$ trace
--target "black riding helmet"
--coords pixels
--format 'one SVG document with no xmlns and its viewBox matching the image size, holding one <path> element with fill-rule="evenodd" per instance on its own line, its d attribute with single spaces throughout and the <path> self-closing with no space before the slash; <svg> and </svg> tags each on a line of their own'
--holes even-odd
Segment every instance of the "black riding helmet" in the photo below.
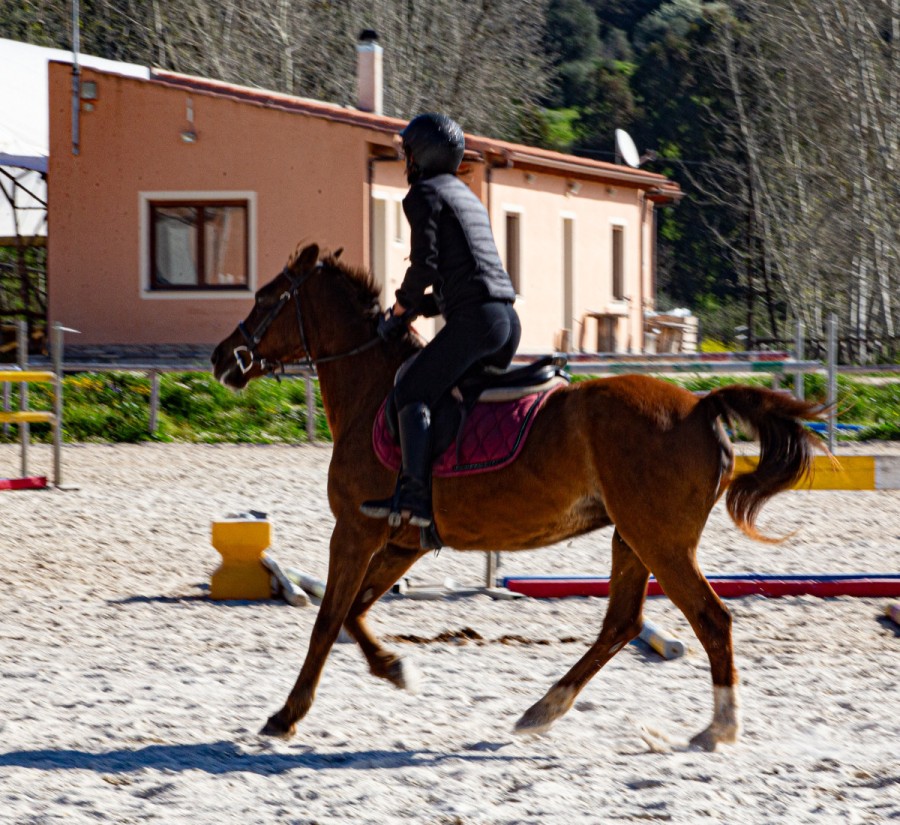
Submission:
<svg viewBox="0 0 900 825">
<path fill-rule="evenodd" d="M 407 178 L 410 184 L 420 179 L 444 173 L 455 173 L 463 158 L 465 143 L 464 133 L 459 125 L 447 115 L 433 113 L 425 113 L 414 118 L 400 133 L 406 158 Z"/>
</svg>

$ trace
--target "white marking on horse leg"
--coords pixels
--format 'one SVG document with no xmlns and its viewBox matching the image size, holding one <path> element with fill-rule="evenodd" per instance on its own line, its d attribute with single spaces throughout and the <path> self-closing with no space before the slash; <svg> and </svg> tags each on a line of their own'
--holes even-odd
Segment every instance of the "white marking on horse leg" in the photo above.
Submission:
<svg viewBox="0 0 900 825">
<path fill-rule="evenodd" d="M 418 667 L 407 659 L 398 659 L 389 667 L 387 679 L 398 688 L 405 690 L 413 695 L 418 694 L 422 680 L 421 672 Z"/>
<path fill-rule="evenodd" d="M 727 744 L 736 742 L 739 736 L 741 723 L 740 716 L 740 700 L 738 687 L 736 683 L 732 686 L 713 686 L 714 709 L 712 722 L 706 729 L 691 739 L 691 745 L 710 751 L 715 750 L 716 746 L 721 743 Z"/>
<path fill-rule="evenodd" d="M 517 722 L 513 731 L 518 734 L 537 734 L 545 732 L 555 721 L 569 710 L 574 702 L 577 692 L 572 686 L 553 686 L 544 697 L 527 710 Z"/>
<path fill-rule="evenodd" d="M 740 732 L 740 698 L 738 686 L 736 684 L 730 687 L 714 686 L 714 709 L 713 726 L 717 726 L 722 733 L 720 741 L 730 743 L 736 741 Z"/>
</svg>

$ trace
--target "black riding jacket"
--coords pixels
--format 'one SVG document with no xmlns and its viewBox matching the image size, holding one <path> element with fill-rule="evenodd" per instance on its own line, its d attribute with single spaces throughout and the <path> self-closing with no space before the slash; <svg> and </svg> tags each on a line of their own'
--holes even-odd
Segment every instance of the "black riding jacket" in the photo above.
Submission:
<svg viewBox="0 0 900 825">
<path fill-rule="evenodd" d="M 441 174 L 414 182 L 404 200 L 403 207 L 411 228 L 410 265 L 396 296 L 401 305 L 415 313 L 428 316 L 439 314 L 447 317 L 460 307 L 493 299 L 514 302 L 516 295 L 512 283 L 501 262 L 494 240 L 487 212 L 481 202 L 465 184 L 452 174 Z M 433 299 L 424 292 L 430 285 L 432 289 Z"/>
</svg>

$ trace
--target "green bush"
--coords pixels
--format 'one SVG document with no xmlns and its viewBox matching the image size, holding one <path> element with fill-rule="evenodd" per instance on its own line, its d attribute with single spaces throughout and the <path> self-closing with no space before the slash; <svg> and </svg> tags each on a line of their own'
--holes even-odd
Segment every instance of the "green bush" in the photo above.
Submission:
<svg viewBox="0 0 900 825">
<path fill-rule="evenodd" d="M 160 438 L 208 443 L 294 443 L 307 440 L 305 387 L 303 380 L 285 379 L 281 381 L 266 379 L 254 381 L 238 394 L 222 386 L 209 374 L 187 373 L 163 375 L 160 384 Z M 317 415 L 317 438 L 330 439 L 327 427 L 319 427 Z M 318 409 L 321 415 L 321 400 L 317 399 Z"/>
<path fill-rule="evenodd" d="M 149 431 L 151 381 L 142 373 L 108 372 L 72 374 L 64 379 L 64 440 L 72 442 L 104 441 L 108 442 L 177 441 L 212 443 L 294 443 L 307 441 L 307 421 L 305 381 L 292 379 L 278 381 L 268 378 L 255 381 L 241 392 L 232 392 L 206 373 L 165 373 L 160 376 L 157 430 L 153 435 Z M 52 386 L 43 384 L 29 385 L 29 408 L 49 410 L 52 406 Z M 331 439 L 316 384 L 316 438 L 323 440 Z M 31 431 L 34 441 L 48 441 L 53 437 L 50 425 L 32 424 Z M 18 386 L 11 385 L 10 408 L 18 409 Z M 0 431 L 0 441 L 15 441 L 19 435 L 14 425 L 5 437 Z"/>
</svg>

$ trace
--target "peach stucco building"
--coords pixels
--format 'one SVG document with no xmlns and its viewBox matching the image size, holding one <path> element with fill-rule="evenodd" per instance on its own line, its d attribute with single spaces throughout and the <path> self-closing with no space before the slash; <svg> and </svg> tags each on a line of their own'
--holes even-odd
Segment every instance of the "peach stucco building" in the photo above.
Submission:
<svg viewBox="0 0 900 825">
<path fill-rule="evenodd" d="M 403 121 L 354 109 L 154 70 L 144 79 L 84 68 L 77 111 L 73 114 L 71 65 L 51 62 L 49 74 L 49 318 L 79 330 L 78 344 L 208 344 L 220 340 L 248 310 L 255 289 L 275 275 L 298 243 L 313 241 L 326 248 L 344 248 L 344 260 L 373 270 L 389 299 L 405 272 L 410 237 L 400 204 L 407 188 L 393 139 Z M 643 312 L 654 308 L 655 207 L 678 200 L 679 188 L 662 175 L 469 135 L 462 176 L 489 209 L 499 251 L 516 285 L 523 328 L 522 351 L 547 351 L 555 347 L 639 351 L 643 345 Z M 431 323 L 417 326 L 426 336 L 434 331 Z"/>
</svg>

